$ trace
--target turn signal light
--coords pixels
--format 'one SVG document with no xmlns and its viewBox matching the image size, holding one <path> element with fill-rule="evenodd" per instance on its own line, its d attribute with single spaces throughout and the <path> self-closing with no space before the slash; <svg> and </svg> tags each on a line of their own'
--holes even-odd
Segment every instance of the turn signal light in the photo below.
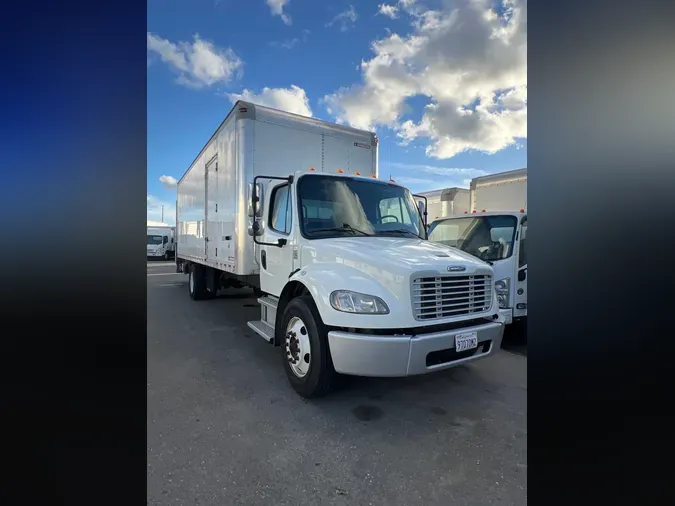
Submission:
<svg viewBox="0 0 675 506">
<path fill-rule="evenodd" d="M 370 178 L 371 177 L 372 178 L 376 178 L 376 175 L 375 174 L 371 174 Z"/>
<path fill-rule="evenodd" d="M 360 172 L 356 171 L 355 170 L 354 175 L 360 176 Z"/>
<path fill-rule="evenodd" d="M 307 170 L 311 171 L 315 171 L 315 168 L 311 167 Z"/>
<path fill-rule="evenodd" d="M 341 169 L 337 169 L 337 173 L 342 173 L 345 172 Z"/>
<path fill-rule="evenodd" d="M 526 211 L 524 209 L 520 209 L 520 212 L 523 213 Z"/>
</svg>

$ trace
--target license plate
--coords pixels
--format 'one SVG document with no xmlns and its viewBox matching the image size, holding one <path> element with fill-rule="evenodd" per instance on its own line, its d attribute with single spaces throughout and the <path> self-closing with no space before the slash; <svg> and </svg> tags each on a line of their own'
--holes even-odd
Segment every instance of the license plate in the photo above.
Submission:
<svg viewBox="0 0 675 506">
<path fill-rule="evenodd" d="M 460 352 L 469 350 L 477 348 L 477 334 L 478 333 L 474 332 L 459 334 L 455 336 L 455 346 L 456 352 Z"/>
</svg>

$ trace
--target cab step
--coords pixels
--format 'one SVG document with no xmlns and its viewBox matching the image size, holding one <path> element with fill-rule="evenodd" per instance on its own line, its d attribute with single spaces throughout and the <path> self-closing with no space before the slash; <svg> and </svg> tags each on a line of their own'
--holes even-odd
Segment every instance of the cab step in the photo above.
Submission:
<svg viewBox="0 0 675 506">
<path fill-rule="evenodd" d="M 264 321 L 248 321 L 247 324 L 249 328 L 250 328 L 264 339 L 269 343 L 272 343 L 274 339 L 274 327 L 268 323 Z"/>
</svg>

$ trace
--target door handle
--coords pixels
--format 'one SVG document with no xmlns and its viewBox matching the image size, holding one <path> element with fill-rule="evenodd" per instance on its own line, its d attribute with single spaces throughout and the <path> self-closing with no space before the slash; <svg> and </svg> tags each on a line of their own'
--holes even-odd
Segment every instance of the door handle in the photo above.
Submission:
<svg viewBox="0 0 675 506">
<path fill-rule="evenodd" d="M 263 250 L 261 252 L 261 265 L 263 269 L 266 269 L 266 252 L 267 251 Z"/>
</svg>

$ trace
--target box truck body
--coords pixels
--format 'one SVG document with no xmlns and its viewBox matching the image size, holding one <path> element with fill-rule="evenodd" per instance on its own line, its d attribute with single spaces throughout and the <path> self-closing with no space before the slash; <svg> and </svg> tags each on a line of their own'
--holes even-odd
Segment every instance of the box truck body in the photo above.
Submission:
<svg viewBox="0 0 675 506">
<path fill-rule="evenodd" d="M 472 211 L 513 211 L 527 208 L 527 168 L 515 170 L 473 178 L 470 184 L 471 201 L 470 206 Z"/>
<path fill-rule="evenodd" d="M 470 210 L 470 192 L 467 188 L 452 187 L 449 188 L 420 193 L 415 196 L 424 196 L 427 200 L 427 216 L 429 224 L 438 218 L 460 214 Z"/>
<path fill-rule="evenodd" d="M 362 177 L 377 176 L 377 140 L 374 134 L 243 102 L 230 113 L 178 184 L 177 215 L 178 257 L 242 276 L 256 275 L 260 270 L 255 258 L 254 243 L 248 233 L 251 184 L 256 175 L 287 176 L 298 171 L 309 171 L 337 173 L 338 169 L 349 175 L 357 171 Z"/>
<path fill-rule="evenodd" d="M 489 356 L 500 347 L 504 324 L 498 312 L 492 267 L 468 254 L 426 241 L 425 223 L 410 191 L 394 182 L 378 180 L 377 139 L 374 134 L 239 101 L 177 184 L 177 271 L 188 275 L 188 293 L 193 300 L 211 299 L 224 287 L 252 287 L 259 293 L 260 319 L 248 322 L 249 327 L 269 343 L 281 348 L 283 366 L 290 384 L 303 397 L 326 394 L 335 383 L 336 374 L 371 376 L 402 376 L 430 373 Z"/>
</svg>

